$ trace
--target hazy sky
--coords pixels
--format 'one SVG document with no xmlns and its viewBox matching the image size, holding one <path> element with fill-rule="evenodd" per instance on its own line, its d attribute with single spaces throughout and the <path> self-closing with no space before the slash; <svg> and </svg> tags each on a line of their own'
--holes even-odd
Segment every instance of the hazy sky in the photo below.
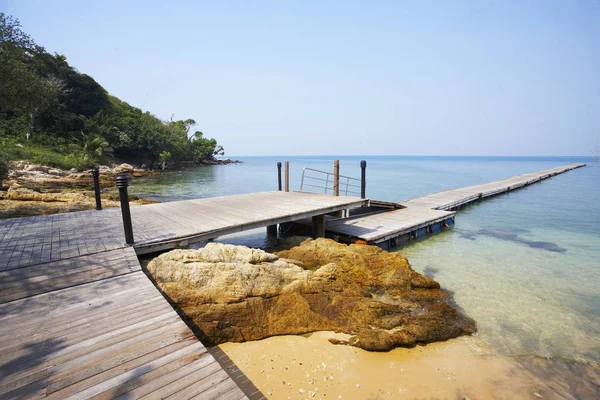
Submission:
<svg viewBox="0 0 600 400">
<path fill-rule="evenodd" d="M 195 119 L 206 136 L 217 138 L 229 155 L 588 155 L 600 144 L 600 0 L 485 1 L 382 2 L 320 1 L 237 1 L 60 1 L 0 0 L 0 10 L 20 19 L 24 30 L 50 51 L 65 54 L 71 65 L 97 79 L 110 93 L 161 118 Z"/>
</svg>

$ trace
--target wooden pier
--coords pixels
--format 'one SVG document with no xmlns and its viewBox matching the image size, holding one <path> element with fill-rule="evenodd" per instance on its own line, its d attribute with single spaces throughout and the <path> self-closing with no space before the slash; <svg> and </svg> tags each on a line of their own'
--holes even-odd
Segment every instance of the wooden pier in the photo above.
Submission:
<svg viewBox="0 0 600 400">
<path fill-rule="evenodd" d="M 377 212 L 366 215 L 359 214 L 350 218 L 328 219 L 326 227 L 329 236 L 339 236 L 348 241 L 360 240 L 372 244 L 376 244 L 385 249 L 393 248 L 405 244 L 412 239 L 420 238 L 454 224 L 455 211 L 463 206 L 476 201 L 523 187 L 568 171 L 585 166 L 585 164 L 574 164 L 521 175 L 493 182 L 440 192 L 397 203 L 397 209 L 391 211 L 382 209 Z"/>
<path fill-rule="evenodd" d="M 350 241 L 361 240 L 388 248 L 454 224 L 455 210 L 468 203 L 521 187 L 582 166 L 578 164 L 538 172 L 490 183 L 441 192 L 399 203 L 371 202 L 362 198 L 281 191 L 162 203 L 131 208 L 134 242 L 130 247 L 124 244 L 123 227 L 120 209 L 112 209 L 0 220 L 0 398 L 143 398 L 256 399 L 264 397 L 223 353 L 207 350 L 142 271 L 136 255 L 179 247 L 233 233 L 261 227 L 267 227 L 308 218 L 317 237 L 327 233 Z"/>
<path fill-rule="evenodd" d="M 137 398 L 260 399 L 264 397 L 223 353 L 205 348 L 141 269 L 136 254 L 173 248 L 235 232 L 291 221 L 298 218 L 313 217 L 319 220 L 326 213 L 337 212 L 367 204 L 367 200 L 304 193 L 268 192 L 140 206 L 131 208 L 135 241 L 133 246 L 125 246 L 120 209 L 112 209 L 0 220 L 0 399 L 42 398 Z"/>
</svg>

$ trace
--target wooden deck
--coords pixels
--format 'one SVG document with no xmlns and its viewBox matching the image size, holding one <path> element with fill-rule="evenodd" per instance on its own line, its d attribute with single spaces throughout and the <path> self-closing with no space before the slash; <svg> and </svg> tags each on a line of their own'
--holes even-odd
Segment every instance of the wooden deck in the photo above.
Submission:
<svg viewBox="0 0 600 400">
<path fill-rule="evenodd" d="M 145 205 L 131 208 L 133 229 L 135 241 L 134 246 L 138 254 L 173 248 L 237 232 L 361 206 L 369 201 L 350 197 L 337 197 L 320 194 L 276 191 Z M 0 271 L 85 255 L 124 247 L 124 237 L 120 210 L 114 208 L 100 211 L 87 211 L 0 220 Z"/>
<path fill-rule="evenodd" d="M 366 204 L 368 200 L 303 193 L 269 192 L 138 206 L 131 209 L 135 239 L 134 247 L 125 246 L 120 209 L 113 209 L 0 220 L 0 399 L 41 398 L 137 398 L 260 399 L 264 397 L 227 357 L 216 348 L 207 350 L 142 271 L 136 254 L 181 246 L 227 234 L 342 210 Z"/>
<path fill-rule="evenodd" d="M 326 227 L 327 231 L 334 232 L 338 234 L 342 234 L 372 243 L 376 243 L 420 229 L 436 223 L 439 223 L 454 217 L 455 213 L 451 212 L 434 210 L 421 207 L 413 207 L 409 208 L 401 209 L 365 216 L 358 216 L 353 218 L 332 220 L 328 221 Z"/>
<path fill-rule="evenodd" d="M 447 210 L 456 210 L 462 206 L 481 199 L 520 188 L 585 165 L 586 164 L 575 164 L 526 174 L 488 183 L 462 188 L 444 191 L 398 203 L 401 209 L 379 213 L 342 219 L 328 220 L 326 228 L 330 235 L 341 235 L 354 240 L 363 240 L 369 243 L 378 244 L 384 248 L 392 248 L 411 239 L 421 237 L 429 233 L 439 230 L 445 225 L 453 225 L 455 213 Z"/>
<path fill-rule="evenodd" d="M 412 207 L 416 206 L 439 210 L 450 210 L 475 201 L 484 198 L 503 193 L 529 185 L 562 173 L 585 166 L 585 164 L 574 164 L 521 175 L 502 180 L 452 190 L 448 190 L 409 200 L 400 202 L 401 206 Z"/>
<path fill-rule="evenodd" d="M 206 398 L 239 399 L 248 398 L 197 338 L 142 271 L 134 250 L 128 247 L 96 254 L 4 271 L 0 275 L 0 399 L 40 398 L 61 399 L 106 398 L 164 398 L 170 396 L 174 398 Z"/>
</svg>

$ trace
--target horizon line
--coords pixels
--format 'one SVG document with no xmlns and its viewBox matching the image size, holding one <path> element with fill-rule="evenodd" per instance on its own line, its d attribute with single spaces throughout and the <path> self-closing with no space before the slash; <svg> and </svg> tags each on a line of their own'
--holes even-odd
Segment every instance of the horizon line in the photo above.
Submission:
<svg viewBox="0 0 600 400">
<path fill-rule="evenodd" d="M 399 155 L 395 154 L 387 155 L 355 155 L 315 154 L 293 155 L 244 155 L 238 154 L 236 155 L 229 155 L 221 156 L 222 158 L 239 157 L 433 157 L 468 158 L 480 158 L 484 157 L 493 158 L 591 158 L 591 159 L 600 157 L 600 155 Z"/>
</svg>

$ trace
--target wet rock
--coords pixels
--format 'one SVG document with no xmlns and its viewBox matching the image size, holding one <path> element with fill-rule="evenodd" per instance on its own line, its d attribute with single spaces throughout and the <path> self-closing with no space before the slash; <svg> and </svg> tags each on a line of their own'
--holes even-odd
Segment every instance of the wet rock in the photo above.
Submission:
<svg viewBox="0 0 600 400">
<path fill-rule="evenodd" d="M 396 253 L 388 253 L 375 246 L 340 244 L 328 239 L 306 240 L 301 245 L 275 255 L 245 247 L 211 243 L 201 250 L 175 250 L 161 255 L 150 262 L 147 268 L 159 286 L 199 327 L 214 342 L 255 340 L 275 335 L 307 333 L 322 330 L 330 330 L 351 334 L 348 344 L 370 350 L 388 350 L 397 346 L 411 346 L 417 343 L 441 340 L 475 332 L 475 322 L 448 305 L 449 295 L 440 290 L 437 282 L 412 270 L 406 258 Z"/>
</svg>

